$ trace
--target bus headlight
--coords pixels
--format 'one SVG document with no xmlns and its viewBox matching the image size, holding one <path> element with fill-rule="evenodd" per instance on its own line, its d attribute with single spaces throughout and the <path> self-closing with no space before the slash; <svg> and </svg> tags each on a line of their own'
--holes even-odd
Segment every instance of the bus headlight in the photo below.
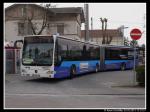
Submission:
<svg viewBox="0 0 150 112">
<path fill-rule="evenodd" d="M 47 74 L 51 74 L 51 71 L 49 70 L 48 69 Z"/>
<path fill-rule="evenodd" d="M 21 72 L 26 73 L 26 70 L 24 69 L 21 70 L 23 71 Z"/>
<path fill-rule="evenodd" d="M 55 71 L 49 71 L 51 70 L 47 71 L 47 74 L 55 74 L 57 72 Z"/>
</svg>

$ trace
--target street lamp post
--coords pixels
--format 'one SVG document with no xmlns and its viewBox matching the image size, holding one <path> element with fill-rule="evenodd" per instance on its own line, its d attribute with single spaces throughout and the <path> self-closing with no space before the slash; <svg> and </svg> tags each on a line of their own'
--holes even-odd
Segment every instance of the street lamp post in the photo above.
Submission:
<svg viewBox="0 0 150 112">
<path fill-rule="evenodd" d="M 124 29 L 126 29 L 130 27 L 125 27 L 123 24 L 121 27 L 121 31 L 123 34 L 123 46 L 124 44 L 125 38 L 124 33 Z"/>
</svg>

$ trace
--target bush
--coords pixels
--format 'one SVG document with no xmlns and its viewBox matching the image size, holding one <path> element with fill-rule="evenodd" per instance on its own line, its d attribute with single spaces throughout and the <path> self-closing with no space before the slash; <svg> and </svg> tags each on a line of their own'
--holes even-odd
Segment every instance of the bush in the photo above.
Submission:
<svg viewBox="0 0 150 112">
<path fill-rule="evenodd" d="M 135 68 L 136 74 L 136 79 L 139 85 L 141 86 L 145 86 L 145 65 L 140 65 L 142 66 L 139 66 Z"/>
</svg>

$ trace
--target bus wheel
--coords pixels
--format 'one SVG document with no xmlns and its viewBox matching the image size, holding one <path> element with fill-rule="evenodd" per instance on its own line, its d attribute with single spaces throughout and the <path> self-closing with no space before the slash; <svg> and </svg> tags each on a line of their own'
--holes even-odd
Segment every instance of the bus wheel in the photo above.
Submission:
<svg viewBox="0 0 150 112">
<path fill-rule="evenodd" d="M 121 70 L 124 71 L 126 67 L 125 63 L 122 63 L 121 66 Z"/>
<path fill-rule="evenodd" d="M 95 72 L 98 72 L 99 70 L 99 64 L 96 64 L 96 67 Z"/>
<path fill-rule="evenodd" d="M 74 66 L 73 65 L 70 69 L 70 79 L 71 79 L 75 76 L 76 72 L 76 67 Z"/>
</svg>

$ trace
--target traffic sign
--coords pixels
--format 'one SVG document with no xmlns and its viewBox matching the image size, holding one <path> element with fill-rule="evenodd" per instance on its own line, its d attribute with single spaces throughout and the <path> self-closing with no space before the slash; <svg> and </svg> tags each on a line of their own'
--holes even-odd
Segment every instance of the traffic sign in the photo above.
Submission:
<svg viewBox="0 0 150 112">
<path fill-rule="evenodd" d="M 130 33 L 130 35 L 133 40 L 137 40 L 141 38 L 142 33 L 139 29 L 135 28 L 136 29 L 132 29 Z"/>
<path fill-rule="evenodd" d="M 136 28 L 134 29 L 132 29 L 130 33 L 130 35 L 133 40 L 137 40 L 140 39 L 142 34 L 140 30 Z M 134 69 L 133 67 L 134 71 L 134 75 L 133 76 L 135 77 L 133 79 L 135 80 L 133 81 L 135 85 L 136 83 L 136 73 L 135 69 L 136 57 L 136 46 L 134 44 Z"/>
</svg>

